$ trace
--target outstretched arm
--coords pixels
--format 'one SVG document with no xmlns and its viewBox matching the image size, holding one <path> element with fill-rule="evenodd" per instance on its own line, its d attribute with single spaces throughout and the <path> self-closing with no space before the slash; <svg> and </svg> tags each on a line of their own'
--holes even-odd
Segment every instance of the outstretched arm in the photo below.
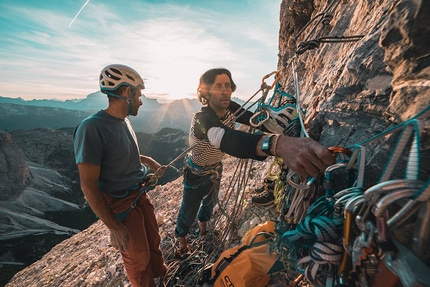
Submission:
<svg viewBox="0 0 430 287">
<path fill-rule="evenodd" d="M 335 158 L 328 149 L 317 142 L 309 138 L 296 138 L 283 135 L 278 135 L 271 138 L 272 144 L 271 154 L 279 156 L 283 159 L 284 164 L 294 171 L 305 177 L 310 176 L 316 177 L 320 172 L 324 172 L 327 167 L 335 163 Z M 256 151 L 257 155 L 265 155 L 261 148 L 261 143 L 266 137 L 261 138 L 257 146 Z M 277 144 L 273 142 L 277 140 Z"/>
<path fill-rule="evenodd" d="M 194 122 L 193 131 L 196 138 L 209 140 L 213 146 L 230 155 L 240 158 L 249 158 L 259 160 L 264 160 L 267 156 L 266 154 L 259 156 L 255 154 L 256 147 L 258 142 L 263 135 L 264 134 L 252 134 L 230 128 L 221 123 L 221 122 L 217 115 L 213 112 L 209 112 L 205 111 L 197 114 Z"/>
</svg>

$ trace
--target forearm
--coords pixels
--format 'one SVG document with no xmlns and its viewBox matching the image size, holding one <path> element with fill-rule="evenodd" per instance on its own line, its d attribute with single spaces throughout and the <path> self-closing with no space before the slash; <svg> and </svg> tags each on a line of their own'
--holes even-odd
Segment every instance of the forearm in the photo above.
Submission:
<svg viewBox="0 0 430 287">
<path fill-rule="evenodd" d="M 90 206 L 93 211 L 107 227 L 109 229 L 115 229 L 120 223 L 117 219 L 114 213 L 110 208 L 100 190 L 97 185 L 93 186 L 86 185 L 82 185 L 81 187 L 85 197 Z"/>
<path fill-rule="evenodd" d="M 327 148 L 315 141 L 309 138 L 300 138 L 290 137 L 283 135 L 273 135 L 270 140 L 270 146 L 269 155 L 278 156 L 282 158 L 285 165 L 289 167 L 294 171 L 306 177 L 309 176 L 318 176 L 319 173 L 323 173 L 328 166 L 335 163 L 335 159 Z M 259 142 L 256 147 L 255 153 L 258 155 L 265 154 L 262 149 L 262 143 L 267 136 L 264 136 Z"/>
<path fill-rule="evenodd" d="M 112 246 L 121 251 L 127 250 L 129 242 L 129 234 L 127 228 L 119 222 L 114 213 L 109 206 L 98 186 L 98 179 L 100 175 L 100 166 L 87 163 L 78 163 L 78 168 L 80 176 L 81 188 L 88 203 L 93 211 L 107 227 L 110 232 Z"/>
<path fill-rule="evenodd" d="M 268 155 L 263 153 L 264 154 L 258 152 L 258 144 L 263 136 L 262 134 L 251 134 L 244 132 L 236 130 L 230 129 L 225 129 L 225 133 L 224 133 L 220 142 L 220 150 L 226 153 L 239 158 L 247 158 L 259 160 L 264 160 Z"/>
</svg>

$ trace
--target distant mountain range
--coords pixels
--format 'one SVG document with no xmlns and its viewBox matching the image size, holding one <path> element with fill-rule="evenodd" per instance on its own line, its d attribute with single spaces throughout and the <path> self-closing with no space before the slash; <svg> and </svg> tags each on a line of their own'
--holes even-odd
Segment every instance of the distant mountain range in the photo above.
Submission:
<svg viewBox="0 0 430 287">
<path fill-rule="evenodd" d="M 86 228 L 97 219 L 92 211 L 86 203 L 80 188 L 79 177 L 73 154 L 73 128 L 67 127 L 54 130 L 46 127 L 41 127 L 33 129 L 20 129 L 8 133 L 0 130 L 0 283 L 0 287 L 9 280 L 12 275 L 41 257 L 54 246 L 63 240 Z M 188 134 L 180 130 L 168 128 L 164 128 L 158 132 L 153 134 L 136 132 L 140 151 L 144 154 L 149 155 L 162 164 L 168 164 L 188 148 Z M 177 169 L 181 168 L 184 160 L 179 160 L 173 165 L 177 168 L 169 168 L 159 180 L 158 184 L 163 184 L 177 178 L 181 174 Z M 36 109 L 58 109 L 56 108 L 27 106 Z M 22 106 L 15 104 L 1 104 L 0 106 L 7 105 Z M 60 110 L 71 111 L 66 109 Z"/>
<path fill-rule="evenodd" d="M 106 95 L 99 92 L 95 92 L 82 99 L 68 100 L 64 101 L 43 99 L 41 100 L 25 100 L 21 98 L 14 98 L 0 97 L 0 130 L 9 131 L 20 129 L 31 129 L 41 127 L 47 127 L 55 129 L 66 127 L 75 127 L 81 120 L 97 111 L 107 107 L 107 99 Z M 192 115 L 201 108 L 200 102 L 196 99 L 185 99 L 176 100 L 170 103 L 162 104 L 155 99 L 149 99 L 142 95 L 142 105 L 137 116 L 129 118 L 136 132 L 155 133 L 166 127 L 177 129 L 188 132 Z M 234 101 L 243 104 L 244 102 L 235 98 Z"/>
<path fill-rule="evenodd" d="M 100 92 L 96 92 L 89 94 L 85 99 L 75 99 L 62 101 L 54 99 L 41 99 L 25 100 L 21 98 L 14 98 L 0 97 L 0 104 L 14 104 L 30 106 L 45 107 L 51 107 L 67 109 L 75 110 L 88 111 L 93 111 L 101 109 L 107 107 L 107 99 L 106 95 Z M 149 99 L 142 95 L 142 101 L 144 105 L 140 109 L 149 111 L 158 110 L 162 105 L 155 99 Z"/>
</svg>

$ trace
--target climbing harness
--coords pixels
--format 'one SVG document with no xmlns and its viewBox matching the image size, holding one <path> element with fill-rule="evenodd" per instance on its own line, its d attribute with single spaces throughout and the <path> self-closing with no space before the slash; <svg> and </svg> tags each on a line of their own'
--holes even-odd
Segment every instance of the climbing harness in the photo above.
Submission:
<svg viewBox="0 0 430 287">
<path fill-rule="evenodd" d="M 118 220 L 122 223 L 127 217 L 133 208 L 135 208 L 140 197 L 142 195 L 148 191 L 148 189 L 156 185 L 158 181 L 157 176 L 156 178 L 155 174 L 151 174 L 146 177 L 144 181 L 139 186 L 135 191 L 138 191 L 138 193 L 134 200 L 132 202 L 129 208 L 123 212 L 116 214 L 115 215 Z"/>
<path fill-rule="evenodd" d="M 133 193 L 138 192 L 137 196 L 132 202 L 130 206 L 126 211 L 116 214 L 116 218 L 121 222 L 123 222 L 131 211 L 136 206 L 137 202 L 141 195 L 148 192 L 149 188 L 156 186 L 158 182 L 158 177 L 154 174 L 148 174 L 142 182 L 131 187 L 123 192 L 114 194 L 108 194 L 116 200 L 123 198 Z M 184 151 L 174 159 L 170 163 L 166 165 L 160 168 L 166 168 L 170 167 L 174 168 L 173 164 L 177 161 L 185 156 L 196 144 L 191 146 Z"/>
<path fill-rule="evenodd" d="M 186 167 L 191 170 L 194 174 L 201 176 L 208 175 L 213 173 L 221 167 L 221 162 L 219 162 L 211 166 L 202 167 L 202 166 L 197 165 L 192 162 L 189 156 L 186 156 L 185 163 Z"/>
</svg>

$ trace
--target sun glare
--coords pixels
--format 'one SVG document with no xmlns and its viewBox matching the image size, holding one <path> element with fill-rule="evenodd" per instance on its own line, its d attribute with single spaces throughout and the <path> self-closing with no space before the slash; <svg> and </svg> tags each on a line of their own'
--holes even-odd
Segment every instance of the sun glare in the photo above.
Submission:
<svg viewBox="0 0 430 287">
<path fill-rule="evenodd" d="M 140 48 L 134 49 L 142 54 L 140 59 L 145 60 L 150 59 L 152 64 L 141 63 L 147 83 L 147 93 L 163 95 L 168 95 L 170 100 L 194 97 L 200 75 L 221 59 L 227 59 L 232 57 L 230 47 L 218 38 L 209 35 L 200 28 L 191 22 L 179 19 L 163 19 L 159 18 L 143 22 L 137 29 L 142 36 L 138 43 Z"/>
<path fill-rule="evenodd" d="M 179 55 L 175 57 L 171 55 L 167 61 L 165 60 L 152 68 L 151 74 L 147 77 L 147 86 L 148 92 L 155 94 L 168 95 L 168 100 L 173 100 L 177 99 L 194 97 L 200 75 L 208 68 L 205 64 L 192 60 L 187 60 Z M 151 77 L 151 75 L 159 75 L 156 77 Z M 196 49 L 196 53 L 201 52 Z"/>
</svg>

